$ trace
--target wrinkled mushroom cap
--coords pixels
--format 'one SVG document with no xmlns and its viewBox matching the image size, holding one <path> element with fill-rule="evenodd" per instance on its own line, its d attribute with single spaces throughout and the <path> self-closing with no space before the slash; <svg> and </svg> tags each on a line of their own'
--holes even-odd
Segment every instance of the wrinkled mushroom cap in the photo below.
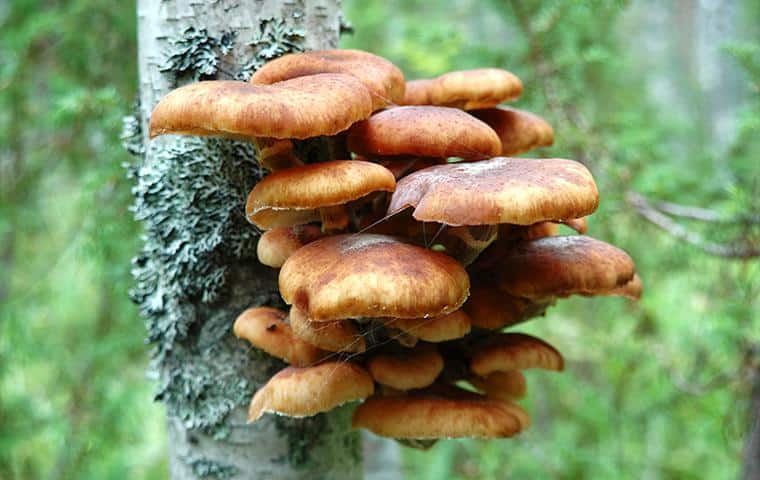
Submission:
<svg viewBox="0 0 760 480">
<path fill-rule="evenodd" d="M 239 315 L 235 321 L 233 330 L 235 335 L 250 342 L 253 346 L 265 351 L 269 354 L 283 360 L 292 365 L 301 367 L 313 364 L 325 357 L 328 353 L 296 337 L 290 326 L 285 320 L 286 316 L 285 312 L 269 307 L 254 307 L 246 310 Z"/>
<path fill-rule="evenodd" d="M 246 213 L 248 220 L 263 229 L 288 226 L 300 220 L 312 221 L 320 218 L 316 209 L 345 204 L 376 191 L 393 191 L 395 187 L 395 178 L 389 170 L 376 163 L 352 160 L 337 160 L 304 165 L 274 172 L 258 182 L 248 195 L 246 206 Z"/>
<path fill-rule="evenodd" d="M 443 358 L 434 346 L 427 344 L 422 344 L 409 349 L 392 352 L 380 353 L 372 356 L 367 363 L 367 369 L 375 380 L 379 383 L 398 390 L 407 390 L 423 388 L 432 384 L 444 368 Z"/>
<path fill-rule="evenodd" d="M 413 217 L 420 221 L 444 223 L 450 225 L 480 225 L 504 223 L 530 225 L 541 221 L 580 217 L 592 213 L 598 205 L 598 192 L 591 174 L 586 167 L 576 161 L 561 159 L 531 159 L 499 157 L 474 163 L 450 164 L 430 167 L 413 173 L 403 178 L 398 182 L 388 209 L 390 215 L 408 207 L 414 207 Z"/>
<path fill-rule="evenodd" d="M 322 233 L 319 227 L 312 225 L 297 225 L 290 227 L 280 227 L 264 232 L 259 239 L 257 245 L 257 255 L 259 262 L 273 268 L 280 268 L 290 255 L 304 245 L 321 237 Z"/>
<path fill-rule="evenodd" d="M 405 105 L 427 104 L 459 108 L 467 110 L 492 107 L 502 102 L 515 99 L 521 95 L 523 88 L 522 81 L 512 73 L 502 69 L 492 68 L 482 68 L 449 72 L 431 80 L 420 80 L 409 82 L 406 88 L 411 91 L 405 97 Z"/>
<path fill-rule="evenodd" d="M 334 73 L 347 74 L 355 77 L 362 82 L 372 95 L 373 99 L 373 109 L 377 110 L 391 104 L 399 103 L 404 99 L 405 82 L 403 74 L 399 68 L 386 59 L 365 51 L 345 49 L 311 51 L 285 55 L 267 63 L 255 72 L 249 81 L 255 84 L 270 84 L 293 78 L 323 73 Z"/>
<path fill-rule="evenodd" d="M 552 145 L 554 141 L 554 133 L 552 127 L 542 118 L 532 113 L 522 110 L 511 108 L 489 108 L 467 112 L 489 125 L 499 136 L 502 146 L 501 155 L 513 155 L 525 152 L 538 147 L 543 147 Z"/>
<path fill-rule="evenodd" d="M 564 370 L 564 360 L 559 351 L 543 340 L 526 334 L 516 333 L 502 333 L 492 335 L 479 342 L 473 347 L 474 351 L 470 364 L 471 371 L 480 376 L 486 376 L 494 372 L 501 372 L 534 368 L 559 371 Z"/>
<path fill-rule="evenodd" d="M 339 320 L 323 322 L 311 322 L 304 313 L 295 307 L 291 307 L 289 319 L 295 335 L 300 339 L 327 351 L 334 352 L 351 352 L 360 353 L 366 351 L 366 342 L 352 320 Z"/>
<path fill-rule="evenodd" d="M 626 252 L 614 246 L 587 236 L 578 235 L 548 237 L 516 243 L 504 252 L 493 271 L 497 277 L 497 282 L 500 289 L 512 295 L 531 298 L 540 298 L 552 296 L 564 297 L 574 294 L 593 295 L 602 295 L 611 290 L 623 286 L 634 278 L 635 270 L 634 262 Z"/>
<path fill-rule="evenodd" d="M 390 108 L 375 114 L 365 121 L 356 124 L 350 129 L 347 139 L 347 146 L 352 152 L 371 157 L 400 155 L 438 158 L 459 157 L 469 160 L 482 159 L 498 155 L 501 150 L 501 144 L 496 134 L 488 125 L 460 110 L 442 107 L 420 107 L 409 106 Z"/>
<path fill-rule="evenodd" d="M 372 100 L 369 92 L 360 81 L 350 75 L 336 74 L 322 74 L 289 80 L 273 85 L 253 85 L 247 82 L 235 81 L 204 81 L 186 85 L 174 90 L 161 100 L 152 112 L 150 124 L 150 137 L 171 133 L 180 134 L 220 136 L 238 138 L 267 137 L 282 139 L 288 138 L 301 139 L 325 135 L 334 135 L 346 129 L 356 122 L 368 118 L 372 111 Z"/>
<path fill-rule="evenodd" d="M 424 341 L 431 342 L 441 342 L 461 338 L 470 332 L 471 326 L 470 318 L 461 308 L 451 313 L 439 316 L 426 318 L 392 319 L 385 320 L 386 324 L 410 334 Z"/>
<path fill-rule="evenodd" d="M 406 243 L 394 237 L 368 234 L 336 235 L 318 240 L 299 249 L 287 260 L 280 271 L 279 282 L 280 292 L 286 303 L 295 305 L 313 321 L 368 317 L 417 318 L 441 315 L 455 311 L 465 300 L 469 291 L 469 279 L 464 268 L 448 256 Z"/>
<path fill-rule="evenodd" d="M 358 365 L 343 361 L 335 361 L 304 368 L 288 367 L 275 375 L 253 396 L 248 413 L 248 422 L 257 421 L 266 411 L 292 417 L 305 417 L 328 411 L 345 403 L 366 398 L 374 392 L 374 384 L 368 372 Z"/>
</svg>

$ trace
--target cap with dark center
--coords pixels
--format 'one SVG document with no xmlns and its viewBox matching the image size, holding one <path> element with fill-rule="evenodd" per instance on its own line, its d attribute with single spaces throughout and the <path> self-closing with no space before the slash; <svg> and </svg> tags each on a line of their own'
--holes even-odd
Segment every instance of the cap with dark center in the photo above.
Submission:
<svg viewBox="0 0 760 480">
<path fill-rule="evenodd" d="M 257 256 L 260 263 L 274 268 L 280 268 L 290 255 L 304 245 L 320 238 L 323 236 L 321 229 L 317 226 L 313 225 L 298 225 L 290 227 L 280 227 L 264 232 L 259 239 L 257 245 Z"/>
<path fill-rule="evenodd" d="M 529 335 L 518 333 L 501 333 L 487 337 L 473 347 L 474 351 L 470 364 L 471 372 L 483 377 L 495 372 L 501 372 L 537 368 L 560 371 L 564 369 L 564 361 L 562 355 L 552 346 L 543 340 Z"/>
<path fill-rule="evenodd" d="M 492 68 L 483 68 L 450 72 L 430 80 L 419 80 L 408 82 L 407 87 L 408 93 L 405 97 L 404 104 L 410 105 L 428 104 L 442 106 L 454 107 L 468 110 L 491 107 L 495 106 L 502 102 L 516 99 L 521 95 L 523 88 L 522 81 L 512 73 L 502 69 Z"/>
<path fill-rule="evenodd" d="M 473 163 L 439 165 L 415 172 L 401 179 L 397 185 L 387 212 L 392 214 L 408 207 L 414 207 L 413 217 L 420 221 L 444 223 L 450 225 L 480 225 L 504 223 L 530 225 L 541 221 L 580 217 L 592 213 L 598 205 L 598 192 L 591 174 L 586 167 L 576 161 L 561 159 L 529 159 L 500 157 Z"/>
<path fill-rule="evenodd" d="M 367 368 L 372 376 L 378 383 L 400 390 L 408 390 L 422 388 L 431 385 L 442 371 L 444 364 L 443 358 L 434 346 L 427 344 L 420 344 L 413 348 L 378 354 L 371 357 L 367 363 Z"/>
<path fill-rule="evenodd" d="M 540 298 L 552 296 L 565 297 L 573 294 L 594 295 L 602 295 L 611 290 L 623 286 L 634 278 L 635 270 L 634 262 L 626 252 L 614 246 L 587 236 L 576 235 L 548 237 L 517 243 L 503 253 L 493 271 L 500 289 L 512 295 L 531 298 Z"/>
<path fill-rule="evenodd" d="M 220 136 L 238 138 L 269 137 L 281 139 L 289 138 L 302 139 L 325 135 L 334 135 L 346 129 L 354 123 L 369 117 L 372 111 L 372 100 L 369 92 L 360 81 L 350 75 L 336 74 L 322 74 L 289 80 L 273 85 L 253 85 L 247 82 L 233 81 L 206 81 L 189 84 L 174 90 L 161 100 L 152 113 L 150 124 L 150 137 L 171 133 L 180 134 Z"/>
<path fill-rule="evenodd" d="M 527 390 L 527 386 L 525 376 L 518 370 L 512 370 L 508 371 L 497 371 L 490 374 L 483 378 L 474 376 L 468 380 L 477 388 L 485 392 L 487 398 L 491 398 L 499 400 L 512 401 L 525 397 Z"/>
<path fill-rule="evenodd" d="M 249 193 L 246 205 L 246 213 L 248 220 L 261 228 L 266 229 L 293 225 L 293 222 L 306 223 L 320 218 L 319 209 L 345 204 L 376 191 L 393 191 L 395 187 L 395 178 L 389 170 L 382 166 L 371 162 L 351 160 L 337 160 L 305 165 L 274 172 L 263 179 Z"/>
<path fill-rule="evenodd" d="M 332 352 L 355 352 L 360 353 L 366 351 L 366 342 L 352 320 L 339 320 L 323 322 L 312 322 L 297 307 L 291 307 L 289 319 L 296 337 L 320 348 Z"/>
<path fill-rule="evenodd" d="M 457 310 L 465 300 L 469 291 L 469 279 L 463 267 L 448 256 L 406 243 L 394 237 L 368 234 L 334 236 L 318 240 L 299 249 L 287 260 L 280 271 L 279 282 L 280 292 L 286 303 L 295 305 L 313 321 L 368 317 L 416 318 L 442 315 Z"/>
<path fill-rule="evenodd" d="M 538 147 L 543 147 L 552 145 L 554 141 L 554 133 L 552 128 L 544 119 L 530 112 L 512 108 L 490 108 L 486 109 L 473 110 L 469 113 L 489 125 L 498 135 L 502 143 L 501 155 L 513 155 L 525 152 Z"/>
<path fill-rule="evenodd" d="M 248 413 L 248 421 L 253 422 L 260 418 L 264 413 L 271 412 L 292 417 L 305 417 L 328 411 L 345 403 L 366 398 L 374 392 L 374 383 L 368 372 L 356 364 L 336 361 L 305 368 L 288 367 L 275 375 L 253 396 Z"/>
<path fill-rule="evenodd" d="M 440 316 L 427 318 L 391 319 L 385 320 L 385 324 L 406 332 L 424 341 L 431 342 L 441 342 L 461 338 L 470 332 L 471 326 L 469 316 L 461 309 L 448 314 Z"/>
<path fill-rule="evenodd" d="M 375 114 L 367 120 L 356 124 L 350 129 L 347 139 L 348 147 L 352 152 L 371 157 L 382 156 L 410 156 L 440 158 L 459 157 L 468 160 L 475 160 L 496 156 L 501 150 L 501 144 L 496 134 L 488 125 L 460 110 L 442 107 L 408 107 L 390 108 Z"/>
<path fill-rule="evenodd" d="M 461 309 L 469 315 L 472 325 L 480 328 L 491 329 L 498 329 L 522 322 L 534 316 L 542 315 L 550 304 L 550 300 L 543 300 L 522 298 L 506 294 L 488 281 L 478 281 L 472 285 L 470 296 Z"/>
<path fill-rule="evenodd" d="M 266 307 L 254 307 L 246 310 L 237 317 L 234 324 L 234 333 L 238 338 L 242 338 L 248 341 L 254 346 L 295 366 L 307 366 L 313 364 L 328 355 L 328 353 L 296 337 L 289 324 L 285 321 L 286 313 L 274 308 Z"/>
<path fill-rule="evenodd" d="M 368 52 L 358 50 L 342 49 L 340 50 L 322 50 L 291 54 L 280 57 L 267 63 L 254 73 L 250 81 L 255 84 L 270 84 L 293 78 L 323 73 L 336 73 L 352 75 L 362 82 L 372 95 L 374 105 L 372 109 L 376 110 L 391 104 L 400 103 L 404 97 L 405 82 L 403 74 L 399 68 L 386 59 Z"/>
</svg>

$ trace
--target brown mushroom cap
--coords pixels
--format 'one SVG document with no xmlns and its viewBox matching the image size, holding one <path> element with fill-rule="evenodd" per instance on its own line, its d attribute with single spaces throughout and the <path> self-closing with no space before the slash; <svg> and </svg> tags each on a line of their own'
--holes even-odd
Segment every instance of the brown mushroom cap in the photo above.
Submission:
<svg viewBox="0 0 760 480">
<path fill-rule="evenodd" d="M 512 73 L 502 69 L 492 68 L 483 68 L 450 72 L 430 80 L 419 80 L 408 82 L 406 87 L 409 92 L 405 97 L 404 104 L 409 105 L 427 104 L 452 107 L 468 110 L 491 107 L 505 101 L 516 99 L 521 95 L 523 88 L 522 81 Z"/>
<path fill-rule="evenodd" d="M 171 133 L 180 134 L 222 136 L 238 138 L 269 137 L 281 139 L 288 138 L 302 139 L 324 135 L 334 135 L 346 129 L 354 123 L 369 117 L 372 111 L 372 100 L 369 92 L 360 81 L 350 75 L 336 74 L 322 74 L 288 80 L 273 85 L 253 85 L 247 82 L 235 81 L 203 81 L 183 86 L 174 90 L 161 100 L 151 114 L 150 137 Z"/>
<path fill-rule="evenodd" d="M 328 411 L 345 403 L 366 398 L 374 392 L 374 383 L 368 372 L 356 364 L 343 361 L 335 361 L 304 368 L 288 367 L 276 374 L 253 396 L 248 413 L 248 422 L 257 421 L 265 412 L 271 412 L 292 417 L 305 417 Z"/>
<path fill-rule="evenodd" d="M 470 332 L 471 326 L 470 320 L 467 314 L 461 309 L 445 315 L 427 318 L 391 319 L 386 320 L 386 324 L 393 327 L 413 335 L 421 340 L 429 342 L 441 342 L 461 338 Z"/>
<path fill-rule="evenodd" d="M 477 375 L 484 377 L 494 372 L 502 371 L 522 370 L 532 368 L 537 368 L 560 371 L 564 369 L 564 360 L 559 351 L 543 340 L 526 334 L 516 333 L 500 333 L 488 337 L 474 346 L 474 352 L 470 364 L 471 371 Z"/>
<path fill-rule="evenodd" d="M 532 113 L 522 110 L 511 108 L 489 108 L 467 112 L 489 125 L 499 136 L 502 146 L 501 155 L 513 155 L 525 152 L 535 148 L 553 145 L 554 133 L 552 127 L 542 118 Z"/>
<path fill-rule="evenodd" d="M 643 285 L 641 279 L 638 274 L 634 274 L 632 279 L 624 285 L 613 289 L 604 293 L 605 295 L 622 296 L 632 300 L 638 300 L 641 298 L 643 291 Z"/>
<path fill-rule="evenodd" d="M 432 384 L 444 368 L 443 358 L 434 346 L 427 344 L 422 344 L 410 349 L 377 354 L 371 357 L 367 363 L 367 368 L 372 376 L 378 383 L 400 390 L 408 390 L 426 387 Z"/>
<path fill-rule="evenodd" d="M 521 431 L 527 415 L 519 406 L 496 400 L 480 399 L 456 399 L 433 396 L 408 396 L 374 397 L 368 399 L 355 410 L 352 423 L 355 428 L 365 428 L 380 436 L 402 439 L 462 438 L 498 438 L 511 437 Z"/>
<path fill-rule="evenodd" d="M 417 318 L 442 315 L 458 309 L 465 300 L 469 291 L 469 279 L 464 268 L 448 256 L 406 243 L 394 237 L 368 234 L 334 236 L 318 240 L 299 249 L 287 260 L 280 271 L 279 282 L 280 292 L 286 303 L 295 305 L 314 321 L 367 317 Z"/>
<path fill-rule="evenodd" d="M 501 150 L 501 144 L 495 132 L 486 124 L 462 111 L 453 108 L 424 106 L 420 107 L 409 106 L 390 108 L 375 114 L 365 121 L 356 124 L 350 129 L 347 139 L 348 147 L 352 152 L 367 156 L 395 156 L 399 155 L 438 158 L 459 157 L 469 160 L 483 159 L 497 155 Z"/>
<path fill-rule="evenodd" d="M 274 308 L 266 307 L 254 307 L 246 310 L 237 317 L 234 324 L 234 333 L 237 337 L 249 341 L 253 346 L 263 350 L 271 355 L 284 360 L 289 364 L 300 367 L 311 365 L 328 355 L 328 353 L 296 337 L 289 324 L 285 321 L 286 313 Z"/>
<path fill-rule="evenodd" d="M 469 380 L 475 387 L 485 392 L 487 398 L 491 398 L 499 400 L 512 401 L 525 397 L 527 390 L 527 383 L 524 375 L 518 370 L 511 370 L 509 371 L 497 371 L 490 374 L 485 377 L 472 377 Z"/>
<path fill-rule="evenodd" d="M 313 225 L 297 225 L 290 227 L 281 227 L 266 231 L 261 236 L 257 244 L 257 255 L 259 262 L 273 268 L 280 268 L 290 255 L 304 245 L 320 238 L 323 236 L 320 228 Z"/>
<path fill-rule="evenodd" d="M 274 172 L 258 182 L 248 195 L 246 206 L 246 214 L 250 222 L 264 229 L 289 226 L 295 221 L 303 220 L 312 221 L 320 218 L 316 209 L 345 204 L 376 191 L 393 191 L 395 187 L 395 178 L 389 170 L 378 164 L 370 162 L 353 160 L 337 160 L 305 165 Z"/>
<path fill-rule="evenodd" d="M 587 236 L 575 235 L 548 237 L 516 243 L 504 252 L 494 270 L 499 288 L 512 295 L 529 298 L 562 297 L 574 294 L 593 295 L 602 295 L 611 290 L 623 286 L 634 278 L 635 270 L 634 262 L 626 252 L 614 246 Z"/>
<path fill-rule="evenodd" d="M 366 351 L 366 342 L 352 320 L 339 320 L 323 322 L 311 322 L 307 316 L 296 307 L 291 307 L 289 318 L 295 336 L 319 348 L 332 352 L 353 352 L 360 353 Z"/>
<path fill-rule="evenodd" d="M 430 167 L 413 173 L 403 178 L 398 182 L 388 209 L 390 215 L 408 207 L 414 207 L 413 217 L 419 221 L 444 223 L 450 225 L 480 225 L 504 223 L 530 225 L 541 221 L 580 217 L 592 213 L 598 205 L 598 192 L 591 174 L 586 167 L 576 161 L 561 159 L 531 159 L 499 157 L 474 163 L 450 164 Z"/>
<path fill-rule="evenodd" d="M 403 74 L 399 68 L 386 59 L 368 52 L 357 50 L 341 49 L 313 51 L 285 55 L 267 63 L 254 73 L 250 80 L 253 84 L 270 84 L 293 78 L 323 73 L 335 73 L 352 75 L 362 82 L 372 95 L 373 99 L 373 109 L 377 110 L 391 104 L 400 103 L 404 97 L 405 83 Z"/>
<path fill-rule="evenodd" d="M 461 309 L 468 313 L 473 326 L 481 328 L 494 330 L 522 322 L 534 316 L 543 314 L 551 302 L 547 300 L 532 300 L 511 295 L 505 293 L 489 282 L 479 281 L 472 285 L 470 296 Z"/>
</svg>

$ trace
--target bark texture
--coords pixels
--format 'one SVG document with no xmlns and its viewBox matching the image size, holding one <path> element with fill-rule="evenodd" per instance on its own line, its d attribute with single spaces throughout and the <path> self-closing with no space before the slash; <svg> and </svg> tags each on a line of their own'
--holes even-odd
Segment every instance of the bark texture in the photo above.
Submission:
<svg viewBox="0 0 760 480">
<path fill-rule="evenodd" d="M 237 314 L 250 305 L 279 304 L 275 272 L 258 264 L 254 255 L 258 232 L 244 220 L 245 195 L 262 176 L 250 144 L 225 140 L 167 136 L 149 141 L 146 135 L 150 111 L 162 96 L 181 84 L 202 79 L 247 79 L 254 70 L 271 58 L 302 49 L 336 48 L 341 22 L 339 0 L 162 0 L 138 0 L 140 97 L 137 116 L 125 120 L 125 146 L 140 159 L 128 169 L 135 180 L 134 216 L 145 224 L 145 246 L 134 261 L 135 288 L 131 293 L 147 321 L 149 339 L 155 346 L 153 370 L 158 383 L 157 398 L 167 405 L 171 478 L 353 479 L 361 477 L 360 437 L 350 430 L 350 409 L 344 408 L 308 419 L 294 420 L 269 415 L 253 425 L 245 424 L 245 409 L 254 391 L 284 365 L 234 338 L 230 329 Z"/>
</svg>

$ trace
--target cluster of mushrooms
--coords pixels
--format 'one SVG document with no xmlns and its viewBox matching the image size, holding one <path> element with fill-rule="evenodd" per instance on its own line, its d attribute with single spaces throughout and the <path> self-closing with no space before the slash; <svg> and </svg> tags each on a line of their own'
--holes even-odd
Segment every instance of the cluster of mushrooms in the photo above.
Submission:
<svg viewBox="0 0 760 480">
<path fill-rule="evenodd" d="M 501 330 L 543 313 L 556 299 L 573 295 L 619 295 L 637 299 L 642 291 L 633 261 L 623 250 L 586 236 L 586 217 L 598 207 L 598 192 L 588 168 L 572 160 L 505 157 L 553 144 L 553 130 L 543 119 L 528 112 L 496 105 L 519 97 L 523 83 L 508 71 L 492 68 L 450 72 L 433 79 L 406 82 L 401 71 L 386 59 L 358 50 L 328 50 L 287 55 L 265 64 L 249 81 L 203 81 L 172 90 L 156 107 L 151 118 L 151 136 L 169 133 L 219 136 L 255 142 L 261 165 L 272 172 L 251 190 L 245 207 L 248 220 L 263 231 L 256 251 L 261 262 L 279 270 L 279 291 L 290 311 L 258 306 L 242 312 L 234 324 L 235 335 L 290 364 L 255 393 L 249 408 L 249 422 L 268 412 L 295 417 L 311 416 L 349 402 L 361 401 L 353 416 L 354 426 L 416 445 L 434 439 L 462 437 L 491 438 L 513 436 L 529 426 L 529 415 L 515 402 L 526 395 L 525 369 L 563 370 L 564 360 L 556 348 L 533 336 Z M 577 231 L 579 235 L 558 235 L 560 222 Z"/>
</svg>

